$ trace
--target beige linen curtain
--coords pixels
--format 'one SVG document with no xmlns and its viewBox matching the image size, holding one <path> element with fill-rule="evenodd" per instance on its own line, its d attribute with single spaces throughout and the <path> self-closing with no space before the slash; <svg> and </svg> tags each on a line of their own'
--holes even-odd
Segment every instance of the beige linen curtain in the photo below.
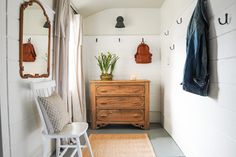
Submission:
<svg viewBox="0 0 236 157">
<path fill-rule="evenodd" d="M 54 78 L 57 84 L 57 90 L 60 95 L 65 103 L 68 104 L 68 63 L 69 55 L 68 57 L 69 51 L 69 44 L 70 24 L 70 18 L 69 20 L 70 12 L 70 1 L 68 0 L 58 0 L 54 1 L 55 10 L 55 14 L 54 37 L 54 46 L 53 67 L 53 80 Z M 67 109 L 69 109 L 69 106 L 66 106 Z"/>
<path fill-rule="evenodd" d="M 61 96 L 63 100 L 67 105 L 66 107 L 72 118 L 72 121 L 86 121 L 86 110 L 84 86 L 84 80 L 82 68 L 82 53 L 81 49 L 82 37 L 82 24 L 80 15 L 75 15 L 71 12 L 70 5 L 70 0 L 55 0 L 54 3 L 56 15 L 55 13 L 54 47 L 53 66 L 53 79 L 55 79 L 57 84 L 57 91 Z"/>
<path fill-rule="evenodd" d="M 86 114 L 85 89 L 85 85 L 83 69 L 83 63 L 82 42 L 82 19 L 81 15 L 77 14 L 74 14 L 72 10 L 71 11 L 71 20 L 70 25 L 71 23 L 70 30 L 70 48 L 69 61 L 70 59 L 69 66 L 69 89 L 71 101 L 70 102 L 72 116 L 72 120 L 75 121 L 86 121 Z"/>
</svg>

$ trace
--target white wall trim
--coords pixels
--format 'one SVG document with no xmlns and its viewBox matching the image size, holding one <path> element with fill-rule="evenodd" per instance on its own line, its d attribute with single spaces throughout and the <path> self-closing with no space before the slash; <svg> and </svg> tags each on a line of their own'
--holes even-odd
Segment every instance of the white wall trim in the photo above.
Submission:
<svg viewBox="0 0 236 157">
<path fill-rule="evenodd" d="M 3 151 L 1 155 L 3 155 L 3 157 L 11 157 L 10 136 L 9 116 L 8 98 L 7 81 L 7 56 L 7 10 L 7 2 L 6 0 L 2 0 L 1 3 L 2 10 L 1 14 L 2 16 L 0 17 L 2 22 L 0 30 L 1 41 L 2 49 L 1 55 L 0 75 L 0 100 L 1 110 L 0 108 L 1 116 L 1 132 L 3 136 L 1 136 L 2 138 L 2 147 Z"/>
</svg>

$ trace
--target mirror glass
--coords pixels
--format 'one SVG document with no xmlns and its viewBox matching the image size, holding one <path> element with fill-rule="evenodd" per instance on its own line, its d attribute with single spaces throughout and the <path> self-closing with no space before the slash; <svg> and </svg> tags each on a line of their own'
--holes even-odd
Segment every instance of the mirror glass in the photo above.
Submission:
<svg viewBox="0 0 236 157">
<path fill-rule="evenodd" d="M 50 44 L 50 28 L 51 26 L 47 15 L 42 5 L 37 1 L 31 0 L 33 1 L 25 2 L 21 7 L 21 11 L 20 24 L 21 28 L 20 39 L 20 71 L 21 77 L 26 78 L 30 77 L 34 78 L 43 77 L 47 77 L 49 76 Z"/>
</svg>

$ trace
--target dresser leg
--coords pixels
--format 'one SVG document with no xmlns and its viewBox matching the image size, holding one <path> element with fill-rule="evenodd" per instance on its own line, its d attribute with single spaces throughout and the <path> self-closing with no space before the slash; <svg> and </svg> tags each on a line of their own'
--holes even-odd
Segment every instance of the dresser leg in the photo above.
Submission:
<svg viewBox="0 0 236 157">
<path fill-rule="evenodd" d="M 92 129 L 94 130 L 97 128 L 96 125 L 97 127 L 96 123 L 92 122 Z"/>
</svg>

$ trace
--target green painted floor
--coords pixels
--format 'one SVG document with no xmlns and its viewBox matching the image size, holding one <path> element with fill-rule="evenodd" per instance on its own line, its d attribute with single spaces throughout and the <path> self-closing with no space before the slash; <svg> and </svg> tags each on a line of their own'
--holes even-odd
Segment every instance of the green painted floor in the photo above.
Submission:
<svg viewBox="0 0 236 157">
<path fill-rule="evenodd" d="M 183 153 L 175 142 L 165 130 L 158 124 L 152 124 L 151 123 L 150 130 L 144 130 L 128 125 L 109 125 L 103 128 L 95 130 L 89 130 L 88 133 L 89 134 L 114 134 L 136 133 L 148 133 L 150 139 L 154 149 L 155 153 L 157 157 L 184 157 L 184 155 Z"/>
<path fill-rule="evenodd" d="M 144 130 L 136 128 L 132 126 L 126 125 L 110 125 L 100 129 L 96 130 L 89 130 L 88 134 L 92 133 L 99 134 L 99 133 L 106 134 L 113 133 L 117 134 L 128 133 L 148 133 L 150 139 L 157 157 L 184 157 L 184 155 L 178 146 L 175 142 L 165 130 L 158 124 L 151 124 L 150 129 L 151 130 Z"/>
</svg>

